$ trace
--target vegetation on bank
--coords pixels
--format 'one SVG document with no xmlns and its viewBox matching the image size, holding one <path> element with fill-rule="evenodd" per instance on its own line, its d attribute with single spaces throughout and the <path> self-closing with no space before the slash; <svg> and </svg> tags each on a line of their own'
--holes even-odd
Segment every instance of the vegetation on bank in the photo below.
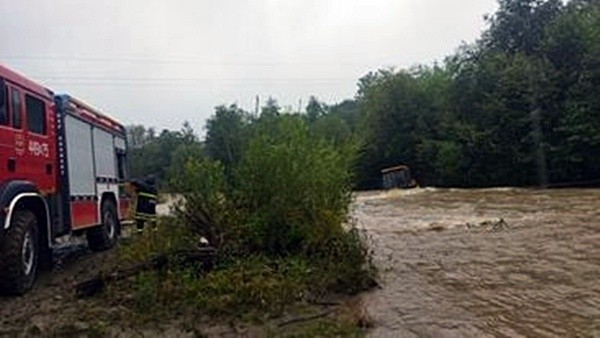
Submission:
<svg viewBox="0 0 600 338">
<path fill-rule="evenodd" d="M 210 268 L 197 264 L 171 265 L 158 271 L 148 271 L 137 275 L 135 283 L 118 283 L 111 291 L 116 293 L 129 292 L 134 296 L 122 304 L 133 310 L 141 320 L 151 318 L 170 318 L 178 314 L 234 319 L 252 323 L 268 322 L 290 314 L 315 311 L 307 305 L 354 294 L 375 287 L 376 269 L 373 264 L 365 236 L 354 226 L 349 216 L 349 207 L 352 200 L 352 166 L 357 156 L 356 145 L 352 142 L 336 145 L 325 139 L 313 137 L 305 120 L 296 116 L 273 116 L 261 118 L 249 125 L 249 140 L 239 158 L 227 164 L 204 157 L 188 157 L 178 176 L 174 177 L 171 186 L 181 193 L 182 200 L 175 208 L 173 216 L 161 218 L 158 232 L 147 234 L 120 248 L 121 261 L 125 264 L 147 260 L 157 253 L 167 253 L 201 247 L 201 239 L 206 238 L 217 250 L 216 260 Z M 348 310 L 337 315 L 321 318 L 298 333 L 320 328 L 331 334 L 359 334 L 366 321 L 360 316 L 347 316 Z"/>
</svg>

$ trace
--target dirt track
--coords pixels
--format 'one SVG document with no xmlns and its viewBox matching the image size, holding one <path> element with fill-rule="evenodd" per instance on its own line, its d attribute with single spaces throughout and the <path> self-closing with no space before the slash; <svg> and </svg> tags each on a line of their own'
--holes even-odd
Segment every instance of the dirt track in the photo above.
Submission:
<svg viewBox="0 0 600 338">
<path fill-rule="evenodd" d="M 509 336 L 600 336 L 600 190 L 560 190 L 546 191 L 513 189 L 461 190 L 422 189 L 409 191 L 362 194 L 356 199 L 355 214 L 359 223 L 374 238 L 377 262 L 386 269 L 382 288 L 363 297 L 376 323 L 376 327 L 370 334 L 377 337 L 446 336 L 454 337 Z"/>
<path fill-rule="evenodd" d="M 86 323 L 88 313 L 81 311 L 92 305 L 82 301 L 75 300 L 73 287 L 76 282 L 93 275 L 100 267 L 104 265 L 106 260 L 111 258 L 112 252 L 98 253 L 91 253 L 83 240 L 75 239 L 55 252 L 53 271 L 43 271 L 33 290 L 23 297 L 10 297 L 0 298 L 0 336 L 13 336 L 17 335 L 28 336 L 40 333 L 53 334 L 60 334 L 64 330 L 77 334 L 78 330 L 85 330 L 89 327 Z"/>
<path fill-rule="evenodd" d="M 107 267 L 116 265 L 116 255 L 114 251 L 98 253 L 92 253 L 88 248 L 84 237 L 67 239 L 64 244 L 54 252 L 53 267 L 51 271 L 43 271 L 33 290 L 23 297 L 0 297 L 0 336 L 12 336 L 19 335 L 28 336 L 36 333 L 61 335 L 68 332 L 75 334 L 86 332 L 90 329 L 90 317 L 110 315 L 111 309 L 102 309 L 98 314 L 95 308 L 98 305 L 91 302 L 76 299 L 73 288 L 75 284 L 93 276 Z M 170 205 L 177 200 L 167 195 L 165 204 L 158 205 L 157 212 L 162 215 L 169 214 Z M 109 318 L 92 318 L 92 322 L 103 321 L 109 321 Z M 126 238 L 128 231 L 124 231 Z"/>
</svg>

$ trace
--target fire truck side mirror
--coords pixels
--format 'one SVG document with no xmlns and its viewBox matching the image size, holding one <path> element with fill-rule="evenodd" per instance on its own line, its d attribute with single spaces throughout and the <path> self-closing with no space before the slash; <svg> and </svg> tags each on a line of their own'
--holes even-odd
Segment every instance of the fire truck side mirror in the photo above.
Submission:
<svg viewBox="0 0 600 338">
<path fill-rule="evenodd" d="M 4 79 L 1 79 L 0 77 L 0 107 L 4 107 L 6 104 L 7 96 L 6 98 L 7 92 L 7 88 Z"/>
</svg>

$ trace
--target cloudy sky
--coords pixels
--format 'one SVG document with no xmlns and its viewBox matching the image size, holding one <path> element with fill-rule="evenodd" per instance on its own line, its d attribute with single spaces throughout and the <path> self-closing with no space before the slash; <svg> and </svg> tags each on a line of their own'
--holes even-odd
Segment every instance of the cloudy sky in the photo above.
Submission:
<svg viewBox="0 0 600 338">
<path fill-rule="evenodd" d="M 186 118 L 200 134 L 206 119 L 217 105 L 235 103 L 248 110 L 253 109 L 256 95 L 264 102 L 271 95 L 283 106 L 298 107 L 301 99 L 306 104 L 309 94 L 331 103 L 355 96 L 357 79 L 369 71 L 384 67 L 404 67 L 441 60 L 463 42 L 473 42 L 485 27 L 482 16 L 496 9 L 495 0 L 129 0 L 0 0 L 0 62 L 29 76 L 57 91 L 69 93 L 103 109 L 125 123 L 137 123 L 164 128 L 178 129 Z"/>
</svg>

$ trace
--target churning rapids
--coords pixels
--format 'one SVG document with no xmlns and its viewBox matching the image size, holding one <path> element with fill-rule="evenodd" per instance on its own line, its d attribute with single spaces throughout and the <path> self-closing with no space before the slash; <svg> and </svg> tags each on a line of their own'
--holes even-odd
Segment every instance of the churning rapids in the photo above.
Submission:
<svg viewBox="0 0 600 338">
<path fill-rule="evenodd" d="M 358 194 L 353 212 L 359 227 L 363 228 L 372 239 L 376 262 L 382 269 L 382 284 L 380 288 L 363 296 L 365 306 L 375 322 L 375 328 L 369 333 L 375 337 L 545 336 L 600 336 L 600 189 L 535 190 L 506 188 L 473 190 L 441 189 L 422 189 Z"/>
</svg>

